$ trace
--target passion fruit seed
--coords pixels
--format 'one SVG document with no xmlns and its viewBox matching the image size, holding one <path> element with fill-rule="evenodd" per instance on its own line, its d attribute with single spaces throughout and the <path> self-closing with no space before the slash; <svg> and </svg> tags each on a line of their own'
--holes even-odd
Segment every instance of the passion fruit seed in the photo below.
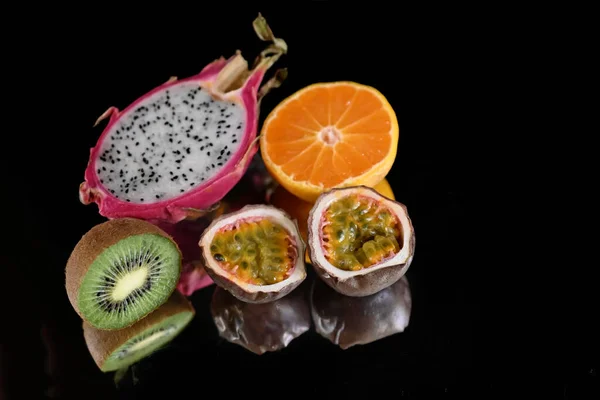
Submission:
<svg viewBox="0 0 600 400">
<path fill-rule="evenodd" d="M 323 231 L 323 236 L 325 256 L 331 264 L 343 270 L 356 271 L 378 263 L 384 259 L 400 251 L 399 239 L 401 235 L 399 223 L 392 213 L 384 206 L 374 199 L 364 196 L 351 195 L 335 201 L 328 208 L 324 214 Z"/>
<path fill-rule="evenodd" d="M 215 261 L 219 262 L 222 268 L 234 274 L 243 281 L 256 285 L 275 284 L 285 279 L 289 274 L 295 262 L 296 255 L 288 232 L 280 225 L 268 219 L 244 220 L 227 226 L 216 233 L 210 247 L 211 254 Z"/>
</svg>

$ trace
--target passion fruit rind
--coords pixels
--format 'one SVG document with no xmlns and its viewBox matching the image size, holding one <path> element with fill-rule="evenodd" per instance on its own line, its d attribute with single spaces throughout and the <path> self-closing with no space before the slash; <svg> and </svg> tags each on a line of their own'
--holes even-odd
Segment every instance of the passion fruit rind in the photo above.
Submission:
<svg viewBox="0 0 600 400">
<path fill-rule="evenodd" d="M 390 286 L 402 278 L 408 269 L 413 259 L 415 250 L 415 237 L 414 228 L 405 205 L 382 195 L 370 187 L 364 186 L 353 186 L 355 187 L 335 188 L 323 193 L 318 197 L 309 214 L 308 225 L 308 248 L 311 261 L 316 273 L 325 283 L 338 292 L 347 296 L 358 297 L 367 296 L 378 292 Z M 377 264 L 354 271 L 340 269 L 332 264 L 326 259 L 323 247 L 321 232 L 322 228 L 321 223 L 323 214 L 334 201 L 339 200 L 350 195 L 365 196 L 382 203 L 395 214 L 400 226 L 401 239 L 399 252 Z"/>
<path fill-rule="evenodd" d="M 199 244 L 207 273 L 218 286 L 226 290 L 239 300 L 249 303 L 268 303 L 284 297 L 301 284 L 306 278 L 307 274 L 303 255 L 306 249 L 306 245 L 302 239 L 296 220 L 291 218 L 285 211 L 270 205 L 256 204 L 254 205 L 247 205 L 237 211 L 223 215 L 213 220 L 201 236 Z M 285 229 L 293 241 L 297 251 L 294 264 L 289 275 L 283 280 L 274 284 L 257 285 L 245 282 L 230 272 L 223 269 L 214 258 L 210 249 L 215 234 L 219 229 L 242 219 L 251 217 L 268 218 L 280 225 Z"/>
</svg>

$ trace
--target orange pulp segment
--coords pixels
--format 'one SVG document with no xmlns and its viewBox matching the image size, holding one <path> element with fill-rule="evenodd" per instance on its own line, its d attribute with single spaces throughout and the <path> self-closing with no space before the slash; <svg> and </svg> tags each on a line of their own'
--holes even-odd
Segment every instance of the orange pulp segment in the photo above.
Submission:
<svg viewBox="0 0 600 400">
<path fill-rule="evenodd" d="M 261 131 L 260 144 L 262 157 L 269 172 L 286 190 L 305 201 L 314 202 L 320 194 L 332 188 L 359 185 L 374 186 L 384 179 L 391 168 L 396 156 L 399 132 L 398 121 L 390 104 L 380 92 L 371 87 L 352 82 L 315 83 L 295 93 L 276 106 L 266 119 Z"/>
</svg>

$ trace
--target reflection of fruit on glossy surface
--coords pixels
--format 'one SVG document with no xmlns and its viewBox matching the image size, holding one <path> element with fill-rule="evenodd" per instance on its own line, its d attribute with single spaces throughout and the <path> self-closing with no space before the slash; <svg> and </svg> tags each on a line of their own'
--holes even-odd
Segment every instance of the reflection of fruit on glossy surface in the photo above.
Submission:
<svg viewBox="0 0 600 400">
<path fill-rule="evenodd" d="M 267 168 L 276 181 L 297 197 L 313 203 L 320 194 L 332 188 L 361 185 L 374 186 L 388 174 L 395 160 L 399 136 L 399 127 L 395 112 L 383 94 L 372 87 L 352 82 L 330 82 L 310 85 L 298 91 L 284 100 L 275 107 L 266 119 L 261 130 L 260 149 Z"/>
<path fill-rule="evenodd" d="M 310 295 L 311 314 L 317 333 L 344 349 L 357 345 L 370 343 L 403 331 L 409 325 L 412 305 L 411 293 L 407 279 L 404 277 L 394 284 L 373 295 L 362 297 L 350 297 L 338 293 L 318 279 L 314 280 Z"/>
<path fill-rule="evenodd" d="M 269 202 L 274 206 L 282 209 L 288 213 L 292 218 L 297 220 L 298 224 L 303 240 L 307 243 L 307 224 L 310 211 L 314 203 L 307 202 L 295 196 L 289 192 L 282 186 L 278 185 L 270 197 Z M 374 189 L 381 194 L 391 199 L 395 199 L 392 189 L 388 181 L 385 179 L 378 184 L 374 186 Z M 305 258 L 307 263 L 310 263 L 310 258 L 307 250 Z"/>
<path fill-rule="evenodd" d="M 257 354 L 283 349 L 293 340 L 308 330 L 311 324 L 309 307 L 306 298 L 305 284 L 287 296 L 269 303 L 261 304 L 252 304 L 238 300 L 225 290 L 219 287 L 215 288 L 211 304 L 211 313 L 220 336 L 232 343 L 237 344 Z"/>
</svg>

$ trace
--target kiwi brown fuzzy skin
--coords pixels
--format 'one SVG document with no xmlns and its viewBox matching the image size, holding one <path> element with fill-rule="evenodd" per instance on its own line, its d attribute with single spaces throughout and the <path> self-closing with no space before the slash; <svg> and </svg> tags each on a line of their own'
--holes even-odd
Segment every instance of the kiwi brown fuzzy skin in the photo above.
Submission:
<svg viewBox="0 0 600 400">
<path fill-rule="evenodd" d="M 86 233 L 82 237 L 73 250 L 67 262 L 65 270 L 65 284 L 68 297 L 70 302 L 74 309 L 81 318 L 85 319 L 78 307 L 78 294 L 81 283 L 89 268 L 96 258 L 105 250 L 121 240 L 134 235 L 145 234 L 155 234 L 172 240 L 178 251 L 181 259 L 181 252 L 178 246 L 168 234 L 158 227 L 146 221 L 132 218 L 122 218 L 109 220 L 95 226 Z M 179 270 L 181 273 L 181 265 Z"/>
<path fill-rule="evenodd" d="M 213 220 L 201 236 L 199 243 L 201 248 L 206 272 L 217 285 L 226 290 L 238 299 L 245 302 L 258 304 L 271 302 L 279 299 L 287 295 L 295 289 L 305 280 L 307 275 L 305 268 L 304 259 L 301 255 L 305 253 L 306 246 L 301 236 L 296 219 L 291 218 L 285 211 L 270 205 L 248 205 L 238 210 L 231 213 L 225 214 Z M 225 219 L 230 219 L 262 208 L 270 208 L 276 210 L 293 223 L 294 227 L 294 232 L 290 232 L 294 238 L 298 251 L 298 258 L 300 262 L 294 268 L 299 268 L 299 278 L 292 279 L 293 275 L 286 279 L 287 282 L 278 291 L 271 291 L 261 290 L 259 286 L 253 286 L 252 290 L 247 289 L 236 283 L 233 279 L 229 279 L 216 272 L 213 265 L 214 261 L 209 251 L 210 243 L 207 243 L 206 237 L 219 223 Z M 265 285 L 266 288 L 271 285 Z"/>
<path fill-rule="evenodd" d="M 319 196 L 309 214 L 308 223 L 308 247 L 313 269 L 318 277 L 337 292 L 347 296 L 356 297 L 362 297 L 374 294 L 392 285 L 405 275 L 414 257 L 415 247 L 415 234 L 413 225 L 405 205 L 380 194 L 370 187 L 364 186 L 337 188 L 329 190 Z M 392 204 L 402 209 L 406 218 L 408 226 L 402 226 L 409 229 L 408 255 L 404 261 L 393 265 L 371 271 L 367 269 L 346 278 L 341 277 L 333 273 L 320 264 L 316 254 L 317 246 L 321 246 L 319 239 L 319 233 L 310 228 L 323 216 L 317 206 L 324 197 L 336 192 L 347 192 L 355 189 L 370 192 L 373 196 L 388 204 Z"/>
<path fill-rule="evenodd" d="M 129 340 L 149 328 L 158 324 L 165 319 L 182 312 L 188 311 L 195 315 L 195 310 L 189 300 L 178 291 L 174 291 L 173 293 L 165 303 L 142 319 L 130 326 L 123 329 L 110 331 L 98 329 L 83 320 L 83 334 L 89 351 L 97 366 L 102 370 L 105 362 L 112 353 Z"/>
</svg>

